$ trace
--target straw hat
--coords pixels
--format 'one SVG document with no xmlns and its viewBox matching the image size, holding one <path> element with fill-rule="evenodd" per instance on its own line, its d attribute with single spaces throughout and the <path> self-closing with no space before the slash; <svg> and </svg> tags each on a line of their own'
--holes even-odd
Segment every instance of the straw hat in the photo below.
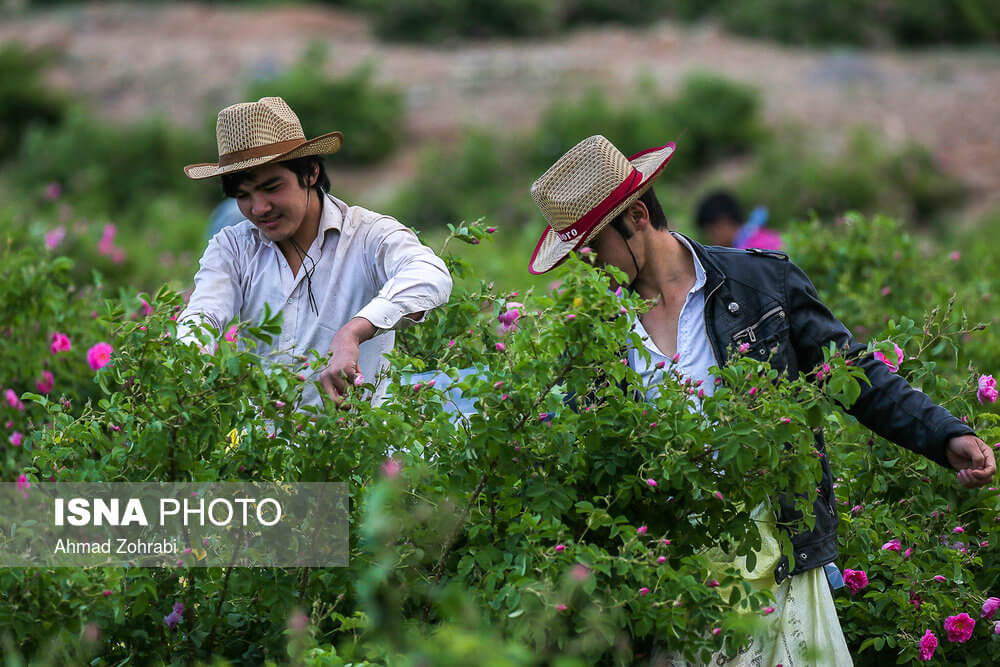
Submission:
<svg viewBox="0 0 1000 667">
<path fill-rule="evenodd" d="M 648 149 L 627 159 L 612 143 L 600 134 L 583 140 L 564 155 L 531 186 L 531 195 L 549 224 L 539 241 L 529 264 L 529 273 L 542 274 L 554 268 L 567 258 L 570 252 L 585 244 L 587 240 L 598 233 L 647 190 L 674 153 L 675 143 Z"/>
<path fill-rule="evenodd" d="M 229 173 L 233 173 L 272 162 L 289 160 L 310 155 L 330 154 L 339 151 L 342 141 L 342 133 L 338 131 L 307 140 L 298 117 L 281 97 L 265 97 L 256 102 L 236 104 L 222 109 L 218 114 L 216 131 L 219 156 L 218 163 L 203 163 L 188 165 L 183 169 L 191 179 L 202 179 Z"/>
</svg>

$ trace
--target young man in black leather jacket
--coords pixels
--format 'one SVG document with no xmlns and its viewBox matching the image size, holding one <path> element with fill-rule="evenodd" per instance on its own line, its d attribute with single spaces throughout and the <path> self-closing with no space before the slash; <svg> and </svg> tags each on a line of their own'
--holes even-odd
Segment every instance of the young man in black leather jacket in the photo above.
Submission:
<svg viewBox="0 0 1000 667">
<path fill-rule="evenodd" d="M 792 377 L 810 372 L 823 362 L 823 350 L 832 342 L 863 368 L 871 385 L 862 383 L 860 395 L 848 412 L 874 432 L 957 472 L 958 481 L 969 489 L 991 482 L 996 468 L 992 450 L 963 423 L 873 358 L 819 299 L 809 279 L 783 252 L 706 247 L 670 230 L 651 186 L 674 152 L 673 143 L 626 158 L 602 136 L 589 137 L 568 152 L 532 185 L 532 196 L 550 224 L 542 235 L 528 268 L 533 274 L 552 270 L 573 251 L 589 245 L 600 265 L 614 265 L 627 275 L 628 286 L 653 305 L 635 325 L 654 359 L 674 359 L 686 376 L 714 387 L 708 367 L 725 365 L 734 349 L 763 360 Z M 776 582 L 833 562 L 837 556 L 837 515 L 830 466 L 824 455 L 822 483 L 813 505 L 816 520 L 813 530 L 793 535 L 794 566 L 783 557 L 775 571 Z M 795 520 L 791 504 L 783 501 L 777 519 L 779 525 Z M 817 448 L 825 450 L 821 432 L 817 433 Z"/>
</svg>

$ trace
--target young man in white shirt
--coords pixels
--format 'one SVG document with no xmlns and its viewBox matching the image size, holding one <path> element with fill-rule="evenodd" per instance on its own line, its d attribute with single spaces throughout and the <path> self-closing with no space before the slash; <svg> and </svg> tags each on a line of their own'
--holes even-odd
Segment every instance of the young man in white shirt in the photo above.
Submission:
<svg viewBox="0 0 1000 667">
<path fill-rule="evenodd" d="M 385 385 L 379 381 L 385 363 L 383 355 L 394 347 L 394 330 L 420 322 L 427 311 L 447 302 L 453 283 L 444 262 L 418 240 L 414 232 L 391 217 L 345 203 L 332 196 L 321 155 L 338 151 L 343 138 L 338 131 L 307 140 L 296 115 L 281 98 L 267 97 L 256 102 L 236 104 L 220 111 L 217 124 L 218 162 L 189 165 L 184 170 L 193 180 L 221 176 L 224 193 L 235 198 L 246 220 L 216 233 L 201 259 L 193 293 L 178 321 L 199 320 L 220 332 L 230 320 L 259 321 L 267 308 L 283 316 L 281 335 L 271 344 L 258 343 L 257 351 L 274 362 L 290 361 L 312 349 L 331 354 L 318 379 L 326 394 L 339 405 L 350 384 L 361 378 L 378 384 L 372 401 L 380 401 Z M 318 404 L 322 398 L 310 382 L 302 398 L 305 404 Z"/>
</svg>

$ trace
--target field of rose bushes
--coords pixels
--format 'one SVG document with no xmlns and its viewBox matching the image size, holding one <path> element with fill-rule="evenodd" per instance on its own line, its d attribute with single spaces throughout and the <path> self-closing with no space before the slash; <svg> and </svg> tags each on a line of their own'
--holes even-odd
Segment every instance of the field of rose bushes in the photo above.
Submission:
<svg viewBox="0 0 1000 667">
<path fill-rule="evenodd" d="M 303 383 L 300 366 L 266 373 L 240 342 L 275 333 L 277 322 L 238 323 L 224 334 L 203 332 L 211 354 L 174 341 L 183 291 L 143 283 L 128 268 L 143 249 L 128 247 L 109 223 L 65 220 L 56 205 L 22 225 L 24 211 L 3 217 L 0 359 L 3 479 L 30 495 L 31 485 L 46 481 L 347 481 L 351 489 L 351 552 L 347 568 L 308 569 L 171 568 L 0 569 L 0 647 L 8 664 L 63 664 L 539 665 L 644 664 L 661 649 L 703 660 L 719 648 L 733 653 L 769 614 L 771 600 L 718 563 L 717 550 L 748 556 L 761 542 L 750 512 L 780 488 L 807 493 L 820 480 L 811 429 L 824 427 L 840 508 L 840 565 L 847 583 L 834 597 L 856 664 L 988 665 L 1000 649 L 1000 500 L 997 485 L 971 491 L 960 488 L 953 473 L 874 436 L 841 411 L 857 394 L 858 371 L 831 349 L 818 375 L 789 380 L 749 356 L 718 372 L 721 386 L 699 415 L 685 408 L 697 388 L 673 381 L 654 402 L 637 403 L 618 386 L 635 375 L 619 358 L 630 312 L 643 307 L 634 297 L 616 298 L 584 259 L 569 262 L 556 289 L 499 292 L 472 272 L 476 257 L 511 247 L 488 220 L 454 227 L 443 253 L 461 283 L 448 306 L 400 336 L 393 362 L 394 375 L 440 369 L 476 404 L 477 413 L 457 422 L 447 408 L 452 397 L 443 383 L 395 386 L 387 403 L 373 410 L 359 387 L 344 411 L 294 411 Z M 993 305 L 999 286 L 986 245 L 957 237 L 931 244 L 918 241 L 892 218 L 849 216 L 790 224 L 783 233 L 790 256 L 808 272 L 824 300 L 882 361 L 970 424 L 987 443 L 1000 443 L 995 376 L 1000 370 L 1000 350 Z"/>
</svg>

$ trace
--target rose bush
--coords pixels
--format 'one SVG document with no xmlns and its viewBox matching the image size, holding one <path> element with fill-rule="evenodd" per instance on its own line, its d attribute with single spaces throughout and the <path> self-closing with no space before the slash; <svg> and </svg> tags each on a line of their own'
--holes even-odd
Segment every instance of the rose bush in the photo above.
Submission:
<svg viewBox="0 0 1000 667">
<path fill-rule="evenodd" d="M 773 608 L 770 599 L 709 559 L 713 547 L 752 559 L 760 538 L 750 512 L 779 488 L 808 493 L 820 480 L 811 429 L 824 426 L 841 508 L 840 563 L 851 586 L 836 593 L 839 614 L 857 664 L 929 660 L 944 664 L 986 664 L 997 646 L 992 623 L 1000 566 L 996 550 L 1000 499 L 995 488 L 967 492 L 956 485 L 954 474 L 869 434 L 839 409 L 857 395 L 858 370 L 830 349 L 820 382 L 782 379 L 767 365 L 739 355 L 718 373 L 722 385 L 693 412 L 699 389 L 674 378 L 650 403 L 633 400 L 637 376 L 621 359 L 638 299 L 612 294 L 584 257 L 570 262 L 559 287 L 546 293 L 498 294 L 483 282 L 399 337 L 388 401 L 374 409 L 364 399 L 372 384 L 356 387 L 345 410 L 295 410 L 312 358 L 264 372 L 251 341 L 276 334 L 278 322 L 228 323 L 224 332 L 201 331 L 203 351 L 176 341 L 177 292 L 110 295 L 76 281 L 70 263 L 13 243 L 4 250 L 0 379 L 13 395 L 0 403 L 4 418 L 24 439 L 5 448 L 2 473 L 8 482 L 71 481 L 347 481 L 351 487 L 351 556 L 348 568 L 0 569 L 0 639 L 5 651 L 44 664 L 118 664 L 125 660 L 171 664 L 219 661 L 256 664 L 470 664 L 488 656 L 497 664 L 636 664 L 665 649 L 704 661 L 715 650 L 735 651 Z M 896 371 L 971 423 L 990 444 L 1000 439 L 994 404 L 978 400 L 981 376 L 995 372 L 1000 345 L 975 323 L 991 319 L 980 299 L 996 287 L 992 277 L 946 284 L 892 221 L 854 219 L 829 229 L 806 223 L 790 248 L 832 308 L 891 360 L 897 345 L 903 354 Z M 399 378 L 431 369 L 444 372 L 452 383 L 408 385 Z M 461 419 L 448 410 L 455 387 L 475 403 L 476 413 Z M 453 238 L 470 242 L 489 238 L 481 223 L 453 228 Z M 888 281 L 899 301 L 880 300 Z M 458 278 L 471 268 L 448 258 Z"/>
</svg>

